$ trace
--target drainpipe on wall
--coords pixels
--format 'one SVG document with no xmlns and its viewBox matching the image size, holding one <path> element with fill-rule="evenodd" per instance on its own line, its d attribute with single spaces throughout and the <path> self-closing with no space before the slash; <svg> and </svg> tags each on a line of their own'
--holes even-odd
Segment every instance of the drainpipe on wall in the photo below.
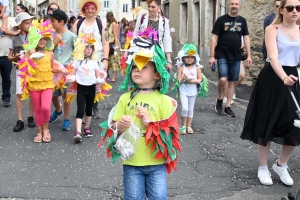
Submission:
<svg viewBox="0 0 300 200">
<path fill-rule="evenodd" d="M 222 0 L 221 3 L 220 8 L 221 6 L 221 16 L 226 14 L 226 0 Z"/>
</svg>

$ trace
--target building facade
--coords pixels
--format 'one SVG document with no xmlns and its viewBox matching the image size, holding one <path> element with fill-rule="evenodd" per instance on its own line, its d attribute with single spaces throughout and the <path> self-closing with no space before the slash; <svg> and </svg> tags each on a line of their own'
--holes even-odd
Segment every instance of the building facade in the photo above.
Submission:
<svg viewBox="0 0 300 200">
<path fill-rule="evenodd" d="M 111 11 L 114 13 L 114 17 L 115 17 L 117 21 L 121 21 L 122 18 L 125 18 L 129 20 L 133 19 L 133 15 L 131 12 L 132 6 L 132 0 L 100 0 L 102 7 L 100 12 L 99 15 L 102 21 L 106 21 L 106 16 L 107 12 Z M 70 13 L 70 11 L 76 14 L 80 12 L 78 5 L 79 4 L 79 0 L 70 0 L 67 2 L 67 6 L 66 11 Z M 136 0 L 134 0 L 135 6 L 136 4 Z"/>
<path fill-rule="evenodd" d="M 204 67 L 205 74 L 211 77 L 216 77 L 217 73 L 211 71 L 208 64 L 210 46 L 211 32 L 215 21 L 218 17 L 227 13 L 228 11 L 228 0 L 162 0 L 162 9 L 166 17 L 170 19 L 170 27 L 175 28 L 176 32 L 172 34 L 173 44 L 173 53 L 172 57 L 176 57 L 177 53 L 186 42 L 196 44 L 201 59 L 201 63 Z M 242 1 L 242 7 L 239 14 L 247 19 L 248 27 L 250 35 L 253 64 L 249 70 L 246 70 L 246 77 L 243 83 L 250 85 L 254 82 L 253 81 L 258 75 L 262 67 L 264 62 L 262 57 L 261 48 L 263 41 L 264 34 L 263 27 L 263 21 L 265 17 L 273 11 L 273 1 L 265 0 L 253 0 L 249 1 Z"/>
</svg>

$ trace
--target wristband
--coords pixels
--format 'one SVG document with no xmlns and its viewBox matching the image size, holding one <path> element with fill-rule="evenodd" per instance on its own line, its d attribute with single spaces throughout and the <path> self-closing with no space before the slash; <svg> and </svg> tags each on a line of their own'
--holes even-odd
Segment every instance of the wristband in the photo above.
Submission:
<svg viewBox="0 0 300 200">
<path fill-rule="evenodd" d="M 108 60 L 108 58 L 105 58 L 101 59 L 101 63 L 102 62 L 105 60 L 109 61 Z"/>
<path fill-rule="evenodd" d="M 125 128 L 121 129 L 118 128 L 118 122 L 116 122 L 116 130 L 123 131 L 125 130 Z"/>
<path fill-rule="evenodd" d="M 151 121 L 149 120 L 143 119 L 143 122 L 148 123 Z"/>
<path fill-rule="evenodd" d="M 172 64 L 172 60 L 171 62 L 169 59 L 167 63 Z"/>
</svg>

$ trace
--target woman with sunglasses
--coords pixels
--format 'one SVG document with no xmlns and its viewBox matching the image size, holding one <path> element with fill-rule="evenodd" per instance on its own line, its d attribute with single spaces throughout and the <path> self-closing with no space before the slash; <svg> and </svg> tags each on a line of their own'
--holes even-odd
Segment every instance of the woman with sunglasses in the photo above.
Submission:
<svg viewBox="0 0 300 200">
<path fill-rule="evenodd" d="M 159 15 L 160 10 L 161 6 L 161 0 L 147 0 L 148 8 L 148 13 L 146 14 L 139 15 L 137 19 L 134 31 L 134 34 L 137 35 L 139 31 L 142 31 L 148 27 L 152 27 L 153 29 L 157 30 L 159 38 L 159 44 L 164 52 L 165 52 L 168 62 L 167 66 L 168 70 L 172 70 L 172 62 L 171 58 L 172 48 L 172 39 L 170 34 L 169 21 L 168 19 L 163 16 Z"/>
<path fill-rule="evenodd" d="M 279 176 L 281 181 L 286 185 L 291 186 L 295 183 L 289 174 L 287 163 L 294 150 L 300 143 L 300 130 L 293 125 L 294 120 L 298 118 L 296 112 L 297 109 L 289 92 L 288 87 L 292 90 L 299 102 L 299 94 L 296 89 L 299 87 L 298 78 L 298 73 L 296 67 L 300 61 L 300 35 L 299 30 L 300 0 L 282 0 L 280 4 L 278 15 L 272 24 L 266 28 L 265 40 L 268 56 L 267 60 L 268 62 L 261 71 L 259 75 L 251 96 L 246 113 L 243 131 L 241 135 L 241 139 L 246 139 L 258 144 L 258 156 L 259 160 L 258 177 L 260 182 L 264 185 L 273 185 L 271 174 L 268 169 L 268 156 L 272 142 L 282 145 L 282 149 L 281 154 L 272 167 L 273 171 Z"/>
<path fill-rule="evenodd" d="M 58 10 L 61 8 L 57 5 L 59 4 L 54 3 L 50 3 L 48 7 L 47 8 L 47 15 L 51 15 L 49 14 L 54 10 Z"/>
</svg>

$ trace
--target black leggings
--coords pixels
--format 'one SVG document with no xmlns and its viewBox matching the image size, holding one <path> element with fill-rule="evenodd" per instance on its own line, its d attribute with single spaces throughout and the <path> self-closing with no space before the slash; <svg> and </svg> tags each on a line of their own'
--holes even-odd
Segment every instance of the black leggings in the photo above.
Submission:
<svg viewBox="0 0 300 200">
<path fill-rule="evenodd" d="M 92 110 L 94 102 L 95 94 L 95 85 L 87 86 L 82 85 L 78 84 L 77 97 L 77 111 L 76 118 L 78 118 L 82 119 L 84 115 L 84 109 L 85 107 L 86 115 L 88 117 L 92 116 Z"/>
</svg>

